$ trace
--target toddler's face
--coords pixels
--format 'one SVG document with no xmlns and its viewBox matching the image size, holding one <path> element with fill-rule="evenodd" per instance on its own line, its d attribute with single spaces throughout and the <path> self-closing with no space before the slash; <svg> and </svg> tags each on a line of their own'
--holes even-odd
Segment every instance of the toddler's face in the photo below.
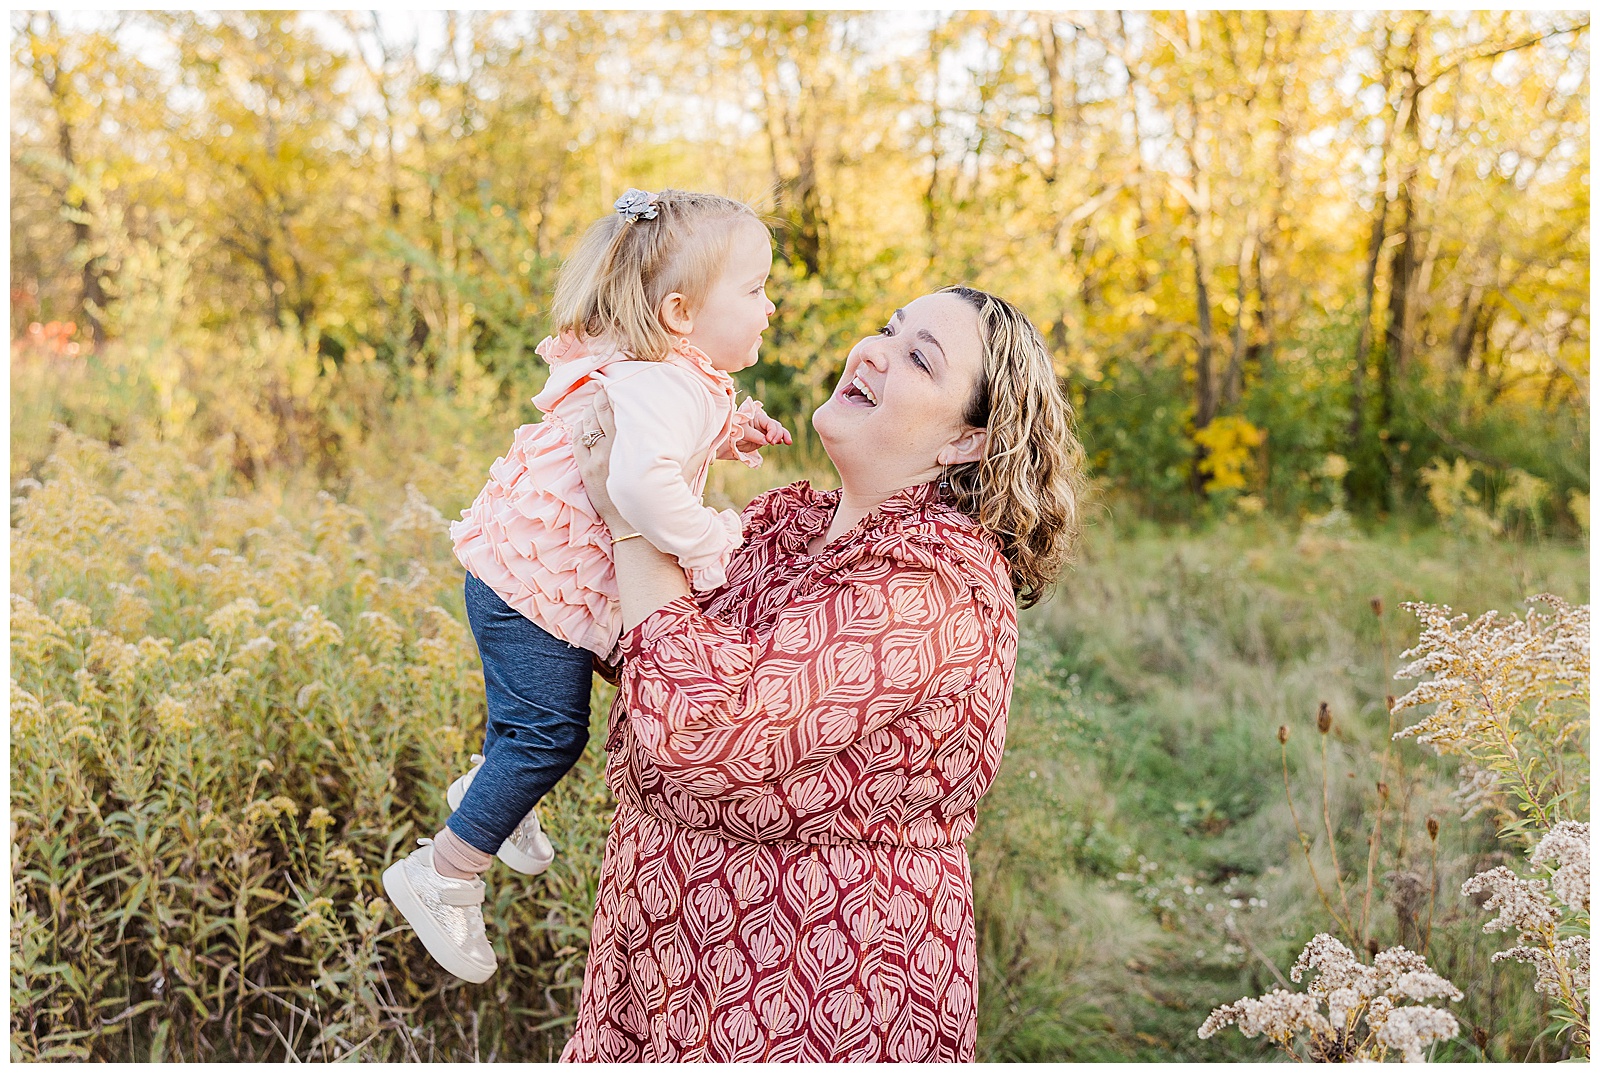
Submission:
<svg viewBox="0 0 1600 1073">
<path fill-rule="evenodd" d="M 717 369 L 731 373 L 753 365 L 758 357 L 762 335 L 775 308 L 766 296 L 765 287 L 772 263 L 772 245 L 766 228 L 754 220 L 740 222 L 733 238 L 726 265 L 693 318 L 693 329 L 686 336 L 689 342 L 704 352 Z"/>
</svg>

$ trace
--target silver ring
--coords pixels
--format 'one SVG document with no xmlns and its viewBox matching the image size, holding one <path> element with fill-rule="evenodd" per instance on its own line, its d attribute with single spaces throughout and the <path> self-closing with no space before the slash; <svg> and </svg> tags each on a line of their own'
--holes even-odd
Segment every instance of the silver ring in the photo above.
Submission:
<svg viewBox="0 0 1600 1073">
<path fill-rule="evenodd" d="M 603 429 L 597 428 L 587 432 L 582 436 L 580 441 L 585 448 L 592 448 L 605 434 Z"/>
</svg>

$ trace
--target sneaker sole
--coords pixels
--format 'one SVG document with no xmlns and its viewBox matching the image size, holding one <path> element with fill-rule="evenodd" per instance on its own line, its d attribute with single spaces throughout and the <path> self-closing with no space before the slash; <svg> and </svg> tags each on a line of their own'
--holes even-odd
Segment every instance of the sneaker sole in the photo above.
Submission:
<svg viewBox="0 0 1600 1073">
<path fill-rule="evenodd" d="M 546 871 L 554 859 L 554 852 L 547 858 L 537 857 L 519 850 L 508 840 L 501 845 L 495 856 L 517 873 L 532 876 L 536 876 Z M 452 782 L 448 788 L 446 798 L 448 807 L 453 812 L 458 809 L 466 791 L 466 775 Z"/>
<path fill-rule="evenodd" d="M 444 933 L 440 931 L 412 888 L 404 871 L 404 861 L 396 862 L 383 872 L 382 881 L 385 893 L 410 926 L 429 954 L 443 968 L 457 977 L 472 983 L 486 982 L 495 972 L 496 966 L 484 967 L 465 958 Z"/>
</svg>

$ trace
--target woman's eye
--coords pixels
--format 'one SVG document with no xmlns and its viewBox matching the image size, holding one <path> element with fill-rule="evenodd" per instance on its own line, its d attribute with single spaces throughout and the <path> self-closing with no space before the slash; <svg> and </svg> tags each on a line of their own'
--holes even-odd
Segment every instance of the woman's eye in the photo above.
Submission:
<svg viewBox="0 0 1600 1073">
<path fill-rule="evenodd" d="M 911 353 L 912 360 L 922 371 L 926 372 L 930 371 L 926 361 L 919 351 L 913 350 Z"/>
<path fill-rule="evenodd" d="M 892 334 L 891 326 L 886 325 L 876 330 L 878 335 L 887 336 L 893 335 Z"/>
</svg>

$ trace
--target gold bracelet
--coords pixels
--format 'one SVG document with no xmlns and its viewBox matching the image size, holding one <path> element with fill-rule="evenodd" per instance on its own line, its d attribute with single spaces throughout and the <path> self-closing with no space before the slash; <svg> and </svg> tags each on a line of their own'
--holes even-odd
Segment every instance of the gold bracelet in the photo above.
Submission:
<svg viewBox="0 0 1600 1073">
<path fill-rule="evenodd" d="M 613 537 L 612 542 L 613 546 L 626 540 L 642 536 L 642 533 L 638 532 L 632 532 L 619 537 Z"/>
</svg>

